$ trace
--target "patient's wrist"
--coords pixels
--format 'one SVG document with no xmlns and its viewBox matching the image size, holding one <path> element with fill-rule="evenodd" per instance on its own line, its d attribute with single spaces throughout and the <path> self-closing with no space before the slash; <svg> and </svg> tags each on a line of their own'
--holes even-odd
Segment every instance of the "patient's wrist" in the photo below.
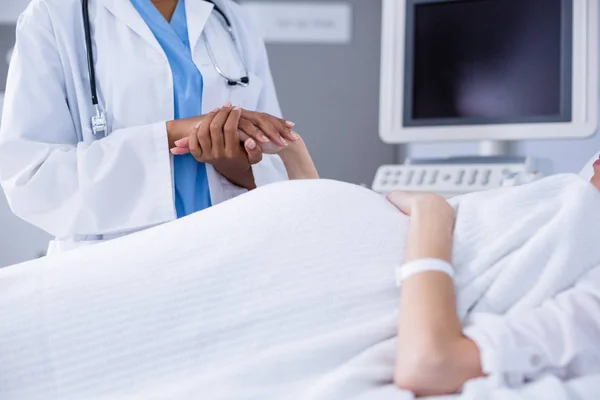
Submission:
<svg viewBox="0 0 600 400">
<path fill-rule="evenodd" d="M 298 135 L 298 139 L 293 142 L 288 142 L 288 145 L 281 150 L 278 154 L 282 157 L 292 157 L 296 156 L 304 151 L 308 151 L 307 150 L 304 140 Z"/>
<path fill-rule="evenodd" d="M 306 146 L 305 142 L 300 137 L 299 139 L 290 144 L 278 154 L 283 162 L 288 174 L 289 179 L 319 179 L 318 173 Z"/>
<path fill-rule="evenodd" d="M 452 244 L 452 240 L 454 224 L 454 209 L 442 198 L 433 197 L 421 200 L 413 208 L 413 213 L 411 217 L 411 222 L 406 252 L 406 262 L 424 258 L 437 258 L 451 263 Z"/>
<path fill-rule="evenodd" d="M 413 212 L 412 213 L 413 218 L 424 218 L 443 219 L 446 221 L 453 221 L 455 214 L 454 210 L 450 204 L 443 197 L 433 194 L 421 196 L 415 199 L 415 203 L 412 207 Z"/>
</svg>

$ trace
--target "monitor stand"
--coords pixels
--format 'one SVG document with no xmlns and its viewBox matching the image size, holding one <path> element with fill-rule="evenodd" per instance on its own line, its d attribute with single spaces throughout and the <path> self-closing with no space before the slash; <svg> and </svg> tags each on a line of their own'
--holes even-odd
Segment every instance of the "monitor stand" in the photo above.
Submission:
<svg viewBox="0 0 600 400">
<path fill-rule="evenodd" d="M 417 159 L 409 157 L 405 160 L 405 165 L 446 164 L 463 164 L 468 165 L 479 164 L 515 164 L 524 163 L 531 159 L 527 157 L 512 155 L 511 142 L 507 141 L 479 141 L 478 153 L 474 155 L 458 156 L 452 156 L 441 158 L 419 158 Z"/>
<path fill-rule="evenodd" d="M 510 147 L 510 143 L 506 141 L 481 141 L 479 145 L 479 156 L 484 157 L 502 157 L 509 156 L 511 151 Z"/>
</svg>

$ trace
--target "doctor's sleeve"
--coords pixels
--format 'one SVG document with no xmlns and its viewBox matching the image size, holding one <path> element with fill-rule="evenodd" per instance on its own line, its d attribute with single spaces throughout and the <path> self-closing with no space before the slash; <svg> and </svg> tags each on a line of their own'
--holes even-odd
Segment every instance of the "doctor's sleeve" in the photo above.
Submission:
<svg viewBox="0 0 600 400">
<path fill-rule="evenodd" d="M 473 324 L 465 329 L 465 335 L 475 342 L 480 350 L 483 372 L 509 386 L 518 386 L 545 373 L 555 374 L 562 379 L 573 379 L 589 374 L 600 373 L 600 278 L 600 266 L 590 272 L 580 280 L 576 286 L 536 308 L 502 316 L 482 314 L 475 317 Z"/>
<path fill-rule="evenodd" d="M 81 123 L 78 104 L 68 103 L 66 76 L 75 75 L 82 72 L 69 70 L 69 62 L 61 58 L 49 14 L 44 2 L 34 2 L 20 18 L 17 29 L 17 41 L 9 72 L 0 137 L 0 180 L 11 208 L 17 216 L 60 238 L 76 235 L 100 235 L 139 229 L 175 219 L 171 165 L 165 123 L 136 127 L 114 131 L 108 137 L 89 143 L 80 142 L 75 125 Z"/>
</svg>

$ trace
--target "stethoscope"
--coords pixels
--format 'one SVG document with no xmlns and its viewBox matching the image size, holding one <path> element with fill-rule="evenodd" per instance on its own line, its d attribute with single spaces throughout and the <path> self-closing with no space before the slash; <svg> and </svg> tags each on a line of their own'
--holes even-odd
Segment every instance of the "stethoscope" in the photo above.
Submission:
<svg viewBox="0 0 600 400">
<path fill-rule="evenodd" d="M 83 20 L 90 86 L 92 103 L 95 109 L 95 114 L 91 118 L 91 126 L 93 134 L 97 136 L 106 136 L 108 128 L 107 123 L 106 113 L 99 105 L 97 92 L 96 73 L 92 45 L 91 31 L 89 9 L 88 4 L 90 0 L 82 0 Z M 206 40 L 206 46 L 208 55 L 218 74 L 225 80 L 227 85 L 231 87 L 236 86 L 245 87 L 249 86 L 250 82 L 249 73 L 241 53 L 237 45 L 237 41 L 235 37 L 233 27 L 230 20 L 220 8 L 211 0 L 205 0 L 213 5 L 215 11 L 222 17 L 225 27 L 229 34 L 236 50 L 237 55 L 244 71 L 244 76 L 238 79 L 232 78 L 226 74 L 219 66 L 214 56 L 209 40 Z"/>
</svg>

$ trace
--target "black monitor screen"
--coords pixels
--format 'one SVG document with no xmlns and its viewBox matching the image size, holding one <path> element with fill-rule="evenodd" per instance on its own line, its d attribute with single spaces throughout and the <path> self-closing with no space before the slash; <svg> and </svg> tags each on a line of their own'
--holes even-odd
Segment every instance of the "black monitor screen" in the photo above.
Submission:
<svg viewBox="0 0 600 400">
<path fill-rule="evenodd" d="M 407 0 L 407 46 L 404 125 L 411 126 L 551 122 L 571 121 L 572 28 L 573 0 Z"/>
</svg>

